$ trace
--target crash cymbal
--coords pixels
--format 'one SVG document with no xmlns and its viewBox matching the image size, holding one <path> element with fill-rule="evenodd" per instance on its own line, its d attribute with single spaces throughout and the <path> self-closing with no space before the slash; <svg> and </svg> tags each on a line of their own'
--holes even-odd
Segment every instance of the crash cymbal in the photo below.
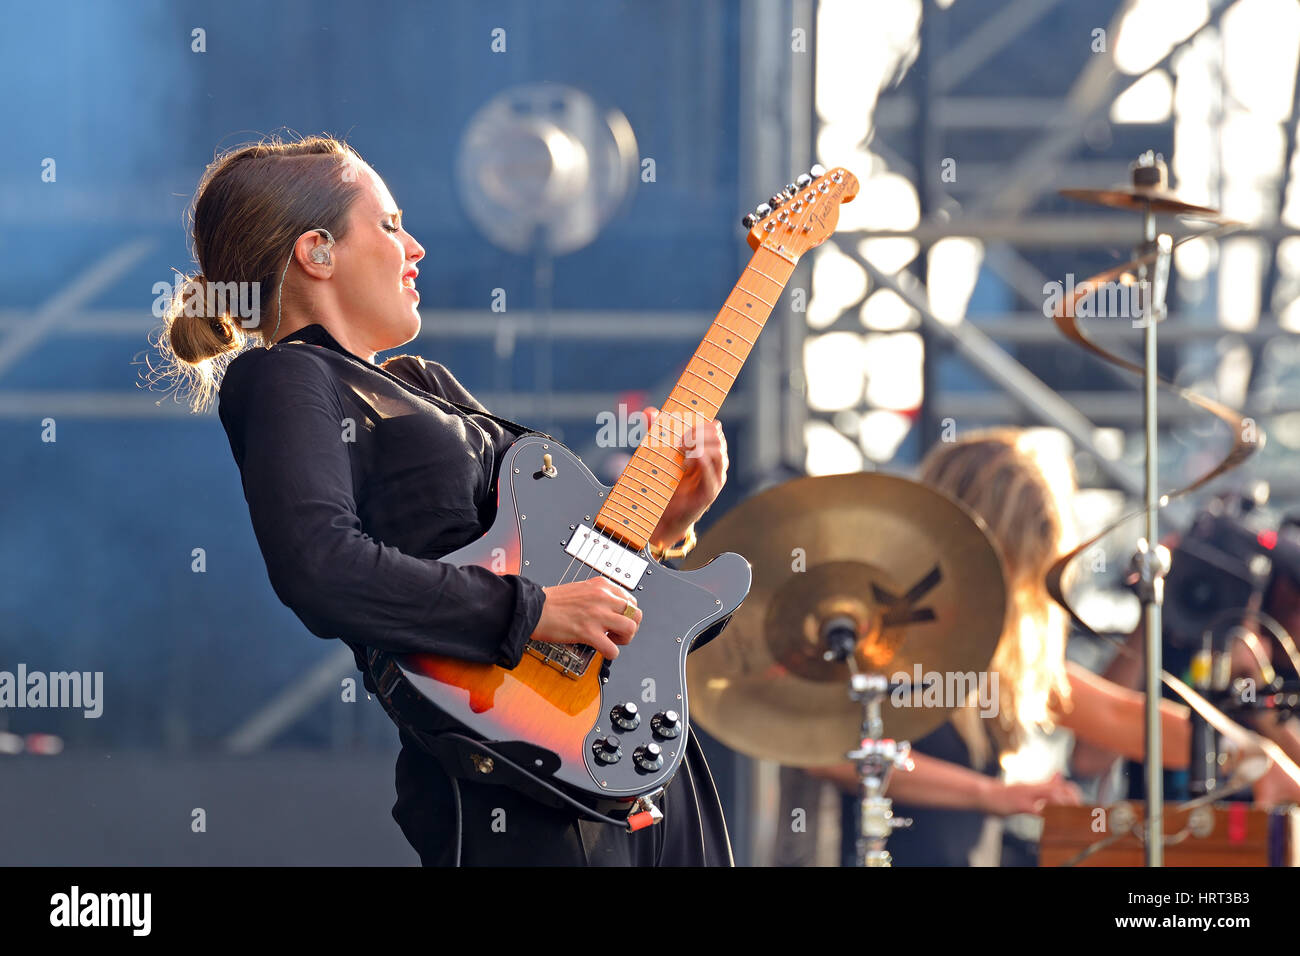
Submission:
<svg viewBox="0 0 1300 956">
<path fill-rule="evenodd" d="M 1162 213 L 1213 219 L 1221 219 L 1221 213 L 1215 209 L 1186 202 L 1169 190 L 1167 166 L 1160 155 L 1147 151 L 1131 167 L 1132 183 L 1105 189 L 1070 188 L 1058 191 L 1064 197 L 1117 209 Z"/>
<path fill-rule="evenodd" d="M 1064 197 L 1118 209 L 1145 211 L 1148 207 L 1154 212 L 1218 219 L 1222 214 L 1215 209 L 1186 202 L 1168 190 L 1131 187 L 1117 187 L 1109 189 L 1063 189 L 1058 192 Z"/>
<path fill-rule="evenodd" d="M 853 620 L 859 636 L 855 657 L 861 670 L 906 678 L 940 676 L 941 692 L 958 687 L 956 674 L 972 688 L 991 660 L 1004 624 L 1006 597 L 1000 558 L 982 524 L 963 506 L 917 482 L 874 472 L 794 479 L 749 498 L 713 525 L 682 564 L 698 569 L 722 551 L 736 551 L 752 562 L 753 584 L 749 595 L 719 637 L 687 658 L 691 719 L 734 750 L 793 766 L 817 766 L 841 761 L 860 739 L 862 707 L 849 698 L 849 665 L 823 660 L 825 626 L 836 618 Z M 916 741 L 950 717 L 952 696 L 897 692 L 882 707 L 885 737 Z"/>
</svg>

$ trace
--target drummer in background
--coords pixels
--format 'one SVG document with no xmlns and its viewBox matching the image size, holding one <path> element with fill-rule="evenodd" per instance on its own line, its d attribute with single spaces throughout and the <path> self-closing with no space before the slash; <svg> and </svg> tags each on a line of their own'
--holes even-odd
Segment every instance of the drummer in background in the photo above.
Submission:
<svg viewBox="0 0 1300 956">
<path fill-rule="evenodd" d="M 1248 612 L 1242 620 L 1241 638 L 1231 642 L 1231 678 L 1249 677 L 1259 689 L 1267 685 L 1261 661 L 1286 680 L 1300 680 L 1300 673 L 1280 642 Z M 1276 560 L 1260 600 L 1261 609 L 1281 625 L 1294 642 L 1300 634 L 1300 581 L 1295 577 L 1298 570 Z M 1276 742 L 1290 759 L 1300 764 L 1300 717 L 1279 714 L 1272 709 L 1245 714 L 1242 719 L 1261 735 Z M 1126 641 L 1126 651 L 1115 655 L 1104 673 L 1105 678 L 1123 686 L 1136 688 L 1144 683 L 1144 626 L 1140 623 Z M 1072 764 L 1078 774 L 1100 776 L 1110 772 L 1119 755 L 1107 746 L 1087 744 L 1075 748 Z M 1180 673 L 1171 661 L 1185 661 L 1189 656 L 1190 636 L 1171 642 L 1170 622 L 1166 620 L 1162 654 L 1166 669 Z M 1292 522 L 1277 530 L 1279 537 L 1288 536 L 1296 546 L 1300 546 L 1300 532 Z M 1166 796 L 1185 796 L 1186 782 L 1165 781 Z M 1139 798 L 1143 788 L 1139 775 L 1130 768 L 1130 798 Z"/>
<path fill-rule="evenodd" d="M 1034 726 L 1046 732 L 1063 725 L 1077 737 L 1140 761 L 1144 752 L 1144 695 L 1112 683 L 1065 659 L 1067 617 L 1048 595 L 1044 584 L 1047 570 L 1076 540 L 1070 507 L 1076 486 L 1070 458 L 1058 448 L 1055 452 L 1032 431 L 1000 429 L 976 433 L 934 447 L 921 463 L 919 480 L 967 506 L 982 519 L 1001 552 L 1008 592 L 1006 625 L 989 668 L 998 674 L 998 713 L 983 718 L 973 702 L 956 710 L 950 721 L 912 746 L 914 770 L 893 772 L 888 791 L 896 816 L 913 818 L 913 827 L 895 830 L 886 845 L 896 865 L 962 866 L 980 863 L 996 866 L 1000 842 L 998 818 L 1020 813 L 1039 813 L 1046 804 L 1079 804 L 1079 789 L 1059 774 L 1038 782 L 1009 784 L 1000 780 L 1001 766 L 1022 747 Z M 1172 701 L 1161 701 L 1164 766 L 1186 767 L 1190 751 L 1189 709 Z M 1257 802 L 1300 798 L 1300 768 L 1273 766 L 1256 787 Z M 842 789 L 855 794 L 859 783 L 852 763 L 809 771 L 835 781 Z"/>
</svg>

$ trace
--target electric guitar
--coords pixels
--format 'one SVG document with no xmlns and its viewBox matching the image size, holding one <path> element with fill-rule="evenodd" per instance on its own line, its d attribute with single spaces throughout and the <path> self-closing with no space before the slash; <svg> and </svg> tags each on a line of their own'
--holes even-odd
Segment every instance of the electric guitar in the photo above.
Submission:
<svg viewBox="0 0 1300 956">
<path fill-rule="evenodd" d="M 523 659 L 513 669 L 433 655 L 389 655 L 372 651 L 372 667 L 386 708 L 401 697 L 428 702 L 540 778 L 588 805 L 634 804 L 646 816 L 645 800 L 670 781 L 683 759 L 689 724 L 685 669 L 687 652 L 716 636 L 745 598 L 752 578 L 747 560 L 728 552 L 690 572 L 664 567 L 651 556 L 647 544 L 682 476 L 685 456 L 679 440 L 695 418 L 715 418 L 801 255 L 823 242 L 836 228 L 840 205 L 858 194 L 858 180 L 842 167 L 827 172 L 816 166 L 745 218 L 753 257 L 616 484 L 607 487 L 568 449 L 544 435 L 525 435 L 511 444 L 499 469 L 497 517 L 484 537 L 440 559 L 459 566 L 476 565 L 550 586 L 603 575 L 633 592 L 644 617 L 635 638 L 611 661 L 584 645 L 559 645 L 529 639 Z M 475 758 L 476 767 L 490 774 L 492 760 Z"/>
</svg>

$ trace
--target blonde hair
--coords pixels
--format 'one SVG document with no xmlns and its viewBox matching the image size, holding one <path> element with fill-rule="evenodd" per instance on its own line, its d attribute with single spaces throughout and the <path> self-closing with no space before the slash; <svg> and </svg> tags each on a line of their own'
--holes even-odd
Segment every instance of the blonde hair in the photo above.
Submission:
<svg viewBox="0 0 1300 956">
<path fill-rule="evenodd" d="M 1001 552 L 1008 595 L 1006 620 L 989 669 L 998 674 L 998 715 L 985 726 L 975 706 L 959 706 L 952 719 L 977 768 L 985 766 L 992 752 L 986 727 L 1006 754 L 1020 749 L 1031 727 L 1053 728 L 1053 715 L 1069 708 L 1069 690 L 1064 653 L 1068 619 L 1046 592 L 1044 581 L 1049 566 L 1076 541 L 1071 502 L 1076 485 L 1068 450 L 1050 441 L 1044 431 L 1003 428 L 970 433 L 954 442 L 937 444 L 921 462 L 919 480 L 966 505 L 982 519 Z"/>
</svg>

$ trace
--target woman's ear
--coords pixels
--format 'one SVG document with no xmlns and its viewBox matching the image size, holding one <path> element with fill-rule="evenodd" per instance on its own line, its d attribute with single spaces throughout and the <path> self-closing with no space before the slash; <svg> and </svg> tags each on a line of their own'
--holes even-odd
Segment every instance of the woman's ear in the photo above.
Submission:
<svg viewBox="0 0 1300 956">
<path fill-rule="evenodd" d="M 300 236 L 295 245 L 294 256 L 305 272 L 316 278 L 328 278 L 332 273 L 334 240 L 329 231 L 322 228 L 312 230 Z"/>
</svg>

